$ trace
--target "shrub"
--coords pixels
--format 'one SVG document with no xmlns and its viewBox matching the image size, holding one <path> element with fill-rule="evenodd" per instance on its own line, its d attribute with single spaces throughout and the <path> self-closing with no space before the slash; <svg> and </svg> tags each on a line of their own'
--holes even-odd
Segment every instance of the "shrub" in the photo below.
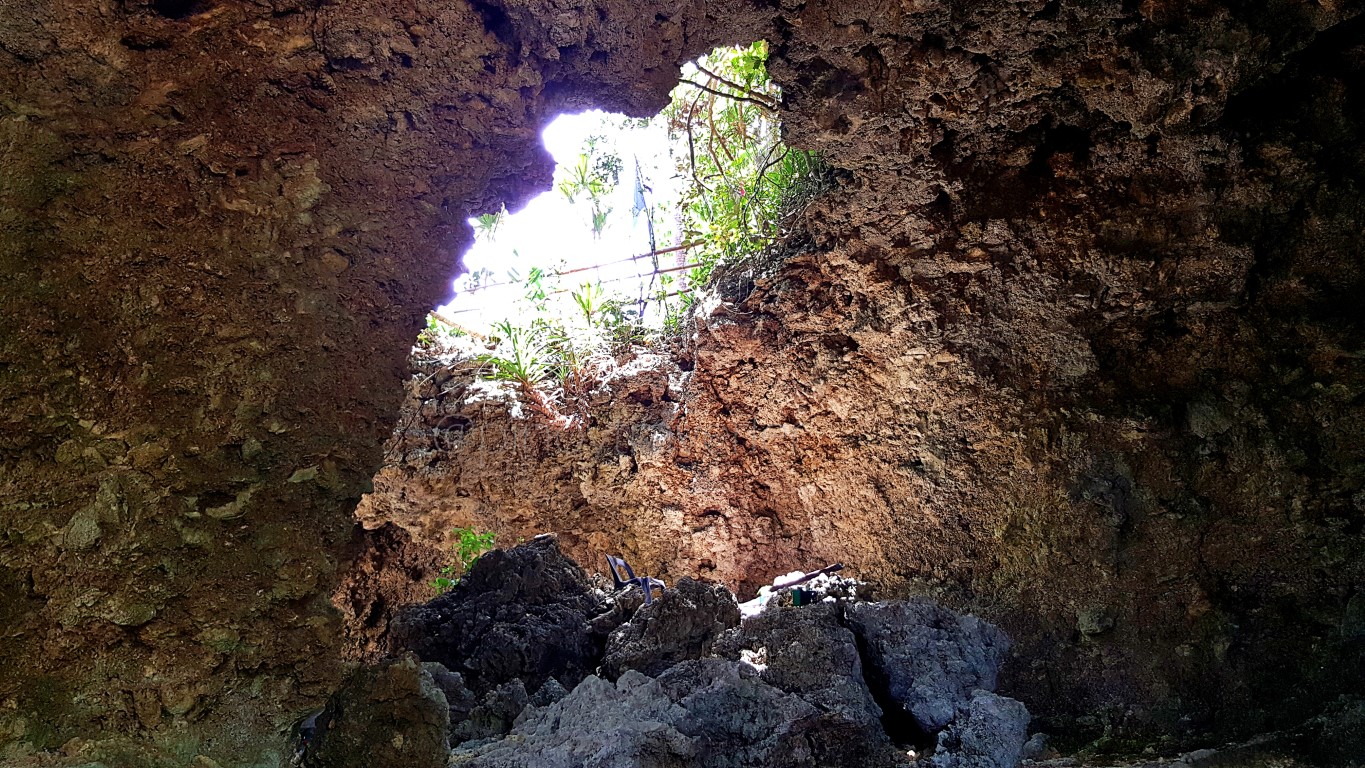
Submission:
<svg viewBox="0 0 1365 768">
<path fill-rule="evenodd" d="M 438 577 L 429 584 L 439 593 L 446 593 L 458 583 L 461 575 L 467 571 L 479 557 L 494 548 L 495 533 L 491 532 L 477 532 L 472 528 L 463 527 L 452 530 L 457 539 L 453 548 L 454 562 L 443 567 Z"/>
</svg>

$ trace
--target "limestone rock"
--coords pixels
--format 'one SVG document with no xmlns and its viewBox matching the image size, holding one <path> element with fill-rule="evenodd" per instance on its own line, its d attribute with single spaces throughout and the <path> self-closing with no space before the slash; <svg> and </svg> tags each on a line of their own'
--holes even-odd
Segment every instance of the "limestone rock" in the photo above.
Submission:
<svg viewBox="0 0 1365 768">
<path fill-rule="evenodd" d="M 894 764 L 888 744 L 865 741 L 849 721 L 815 706 L 801 696 L 784 692 L 762 680 L 755 669 L 734 661 L 707 659 L 679 662 L 655 680 L 627 669 L 614 685 L 596 676 L 589 677 L 563 700 L 548 707 L 527 712 L 506 740 L 456 750 L 453 764 L 482 768 L 570 768 L 584 765 L 659 768 L 815 768 L 819 766 L 889 766 Z"/>
<path fill-rule="evenodd" d="M 562 554 L 555 539 L 546 535 L 509 550 L 496 550 L 481 557 L 451 591 L 402 615 L 392 630 L 394 650 L 410 650 L 426 661 L 436 661 L 462 676 L 465 685 L 478 698 L 513 680 L 520 680 L 527 690 L 536 690 L 552 678 L 571 688 L 595 670 L 603 655 L 608 628 L 592 623 L 609 609 L 606 599 L 591 588 L 585 571 Z"/>
<path fill-rule="evenodd" d="M 1008 638 L 995 626 L 970 615 L 961 616 L 926 600 L 855 604 L 847 609 L 847 621 L 863 647 L 872 677 L 888 699 L 906 708 L 920 728 L 929 733 L 937 732 L 952 721 L 959 708 L 969 703 L 975 690 L 994 691 L 1000 662 L 1010 646 Z"/>
<path fill-rule="evenodd" d="M 447 700 L 429 670 L 410 657 L 359 669 L 329 700 L 319 720 L 321 732 L 310 744 L 304 763 L 311 768 L 368 768 L 372 766 L 406 766 L 410 768 L 442 768 L 448 757 L 447 731 L 450 725 Z"/>
<path fill-rule="evenodd" d="M 662 597 L 638 609 L 629 622 L 616 629 L 609 637 L 602 665 L 603 676 L 614 680 L 628 669 L 636 669 L 648 675 L 657 675 L 676 662 L 704 657 L 720 633 L 739 624 L 740 614 L 733 594 L 720 585 L 708 585 L 684 576 L 674 587 L 666 589 Z"/>
<path fill-rule="evenodd" d="M 932 768 L 1015 768 L 1019 763 L 1026 740 L 1030 716 L 1025 706 L 1018 701 L 981 690 L 973 692 L 969 704 L 959 710 L 957 717 L 949 726 L 939 733 L 937 748 L 931 760 Z"/>
<path fill-rule="evenodd" d="M 671 768 L 685 766 L 694 749 L 690 740 L 667 722 L 682 717 L 676 705 L 663 694 L 658 682 L 629 670 L 614 684 L 590 675 L 564 699 L 544 709 L 533 712 L 515 727 L 510 738 L 468 750 L 456 749 L 454 763 L 475 768 L 575 768 L 586 765 L 609 767 Z"/>
<path fill-rule="evenodd" d="M 880 725 L 881 711 L 864 681 L 864 668 L 853 633 L 841 624 L 836 606 L 819 604 L 807 607 L 774 609 L 751 619 L 725 636 L 717 645 L 718 655 L 739 657 L 741 650 L 762 652 L 768 661 L 760 673 L 763 681 L 783 691 L 801 696 L 829 715 L 840 717 L 864 732 L 862 738 L 885 742 L 886 736 Z"/>
</svg>

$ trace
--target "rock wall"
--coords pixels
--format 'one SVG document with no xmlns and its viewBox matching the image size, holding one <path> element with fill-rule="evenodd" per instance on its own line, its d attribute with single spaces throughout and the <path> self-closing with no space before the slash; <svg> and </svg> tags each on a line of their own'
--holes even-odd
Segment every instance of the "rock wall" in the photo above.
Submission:
<svg viewBox="0 0 1365 768">
<path fill-rule="evenodd" d="M 483 473 L 483 485 L 460 486 L 499 527 L 559 528 L 585 545 L 614 544 L 664 574 L 693 570 L 743 584 L 796 562 L 840 557 L 889 586 L 927 577 L 1001 618 L 1037 666 L 1011 682 L 1020 693 L 1121 723 L 1243 727 L 1304 707 L 1350 681 L 1360 645 L 1342 645 L 1361 572 L 1361 428 L 1359 41 L 1355 3 L 913 2 L 701 3 L 229 0 L 13 0 L 0 7 L 0 612 L 0 743 L 5 760 L 273 765 L 287 755 L 287 726 L 340 683 L 343 632 L 329 599 L 353 544 L 351 515 L 393 428 L 409 344 L 468 237 L 463 218 L 548 185 L 549 167 L 535 133 L 555 111 L 592 104 L 644 114 L 660 106 L 680 62 L 721 42 L 770 38 L 792 142 L 823 151 L 851 180 L 807 217 L 809 245 L 778 275 L 735 290 L 679 363 L 694 369 L 688 383 L 628 387 L 602 410 L 641 411 L 647 419 L 600 424 L 587 440 L 512 422 L 487 429 L 520 440 L 451 456 Z"/>
<path fill-rule="evenodd" d="M 378 464 L 398 407 L 411 343 L 470 239 L 466 216 L 519 200 L 549 184 L 552 169 L 537 132 L 558 111 L 593 101 L 642 114 L 661 107 L 679 62 L 716 43 L 717 25 L 682 29 L 698 12 L 680 3 L 647 18 L 605 5 L 535 26 L 525 12 L 474 2 L 167 0 L 13 1 L 0 10 L 0 584 L 0 762 L 68 745 L 68 760 L 188 761 L 198 755 L 230 765 L 274 765 L 284 758 L 289 724 L 321 701 L 341 681 L 342 625 L 330 602 L 340 561 L 352 553 L 352 511 Z"/>
<path fill-rule="evenodd" d="M 1364 572 L 1365 475 L 1360 256 L 1361 24 L 1308 8 L 1039 3 L 984 7 L 804 6 L 773 40 L 773 72 L 784 85 L 789 139 L 854 173 L 806 213 L 785 265 L 770 275 L 730 275 L 675 354 L 631 361 L 593 394 L 586 430 L 556 430 L 469 386 L 470 369 L 428 360 L 413 380 L 390 460 L 360 512 L 367 524 L 394 520 L 438 544 L 454 524 L 497 531 L 507 538 L 551 529 L 585 563 L 619 551 L 650 575 L 712 577 L 746 592 L 784 572 L 840 561 L 892 591 L 930 592 L 997 619 L 1018 641 L 1006 690 L 1071 738 L 1109 742 L 1245 733 L 1298 721 L 1362 679 L 1361 630 L 1352 616 Z"/>
</svg>

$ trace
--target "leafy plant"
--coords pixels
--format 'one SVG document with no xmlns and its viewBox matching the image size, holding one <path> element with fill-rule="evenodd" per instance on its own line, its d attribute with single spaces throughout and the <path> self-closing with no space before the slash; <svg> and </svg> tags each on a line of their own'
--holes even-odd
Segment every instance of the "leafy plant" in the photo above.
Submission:
<svg viewBox="0 0 1365 768">
<path fill-rule="evenodd" d="M 827 183 L 828 169 L 815 154 L 785 147 L 780 139 L 780 125 L 775 118 L 781 92 L 769 79 L 766 71 L 767 43 L 761 40 L 749 46 L 718 50 L 695 64 L 696 76 L 685 79 L 665 112 L 671 133 L 687 152 L 679 158 L 679 169 L 692 181 L 682 196 L 683 237 L 702 243 L 691 255 L 698 264 L 688 275 L 693 286 L 704 286 L 718 264 L 731 264 L 763 254 L 782 240 L 789 215 Z"/>
<path fill-rule="evenodd" d="M 453 549 L 454 562 L 442 567 L 439 576 L 429 584 L 440 593 L 447 592 L 459 582 L 460 576 L 466 572 L 480 556 L 494 548 L 495 534 L 491 532 L 477 532 L 472 528 L 465 527 L 452 529 L 457 539 Z"/>
<path fill-rule="evenodd" d="M 580 154 L 574 164 L 566 168 L 564 176 L 555 186 L 571 205 L 581 195 L 586 195 L 590 206 L 590 219 L 594 236 L 599 237 L 605 228 L 607 217 L 613 209 L 605 203 L 619 182 L 621 163 L 620 157 L 598 153 L 598 141 L 590 138 L 588 142 L 587 152 Z"/>
<path fill-rule="evenodd" d="M 602 378 L 607 358 L 639 343 L 656 343 L 684 333 L 701 291 L 708 287 L 718 266 L 774 261 L 791 227 L 793 213 L 828 184 L 829 170 L 816 155 L 788 148 L 782 143 L 778 111 L 782 93 L 766 74 L 767 44 L 761 41 L 749 46 L 719 49 L 685 69 L 685 78 L 672 95 L 672 102 L 656 120 L 669 130 L 677 175 L 685 183 L 672 199 L 657 199 L 638 167 L 635 172 L 635 215 L 646 214 L 653 272 L 634 298 L 604 289 L 603 283 L 583 282 L 576 289 L 559 287 L 560 272 L 534 267 L 523 277 L 509 269 L 508 276 L 525 288 L 516 319 L 494 325 L 495 348 L 481 357 L 487 378 L 514 383 L 527 408 L 562 427 L 586 427 L 588 395 Z M 556 190 L 572 204 L 584 204 L 593 236 L 601 237 L 612 209 L 608 199 L 621 182 L 622 156 L 605 136 L 589 136 L 574 161 L 557 169 Z M 498 218 L 481 217 L 476 228 L 488 238 L 497 232 Z M 672 253 L 677 265 L 661 270 L 660 256 Z M 656 237 L 678 245 L 658 249 Z"/>
<path fill-rule="evenodd" d="M 548 337 L 552 327 L 542 323 L 524 327 L 513 325 L 509 320 L 494 324 L 494 331 L 499 340 L 495 350 L 479 356 L 479 361 L 485 365 L 488 379 L 514 383 L 532 409 L 561 426 L 572 426 L 572 420 L 560 412 L 551 394 L 545 390 L 544 384 L 555 376 L 558 367 Z"/>
<path fill-rule="evenodd" d="M 475 235 L 476 239 L 493 240 L 508 216 L 507 210 L 504 205 L 498 212 L 479 215 L 474 220 Z"/>
</svg>

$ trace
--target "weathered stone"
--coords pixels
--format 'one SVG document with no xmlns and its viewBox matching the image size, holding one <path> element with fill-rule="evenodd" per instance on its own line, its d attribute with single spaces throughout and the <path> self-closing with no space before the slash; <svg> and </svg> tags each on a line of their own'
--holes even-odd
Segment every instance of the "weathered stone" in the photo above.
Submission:
<svg viewBox="0 0 1365 768">
<path fill-rule="evenodd" d="M 530 700 L 523 682 L 519 679 L 514 679 L 489 691 L 456 722 L 452 716 L 451 740 L 452 744 L 501 736 L 509 732 L 517 718 L 527 706 Z"/>
<path fill-rule="evenodd" d="M 651 676 L 656 675 L 679 661 L 702 658 L 709 652 L 716 638 L 724 631 L 739 624 L 740 616 L 734 595 L 722 586 L 706 584 L 684 577 L 676 585 L 665 590 L 660 598 L 636 610 L 628 622 L 612 632 L 608 639 L 602 665 L 603 676 L 612 681 L 629 668 Z"/>
<path fill-rule="evenodd" d="M 767 660 L 761 675 L 763 681 L 783 691 L 799 695 L 825 712 L 844 719 L 862 733 L 861 738 L 871 743 L 884 742 L 887 738 L 880 725 L 882 713 L 865 681 L 865 671 L 854 634 L 840 623 L 840 610 L 831 604 L 819 604 L 808 607 L 778 608 L 747 620 L 739 627 L 727 633 L 716 645 L 715 654 L 738 659 L 742 650 L 762 651 Z"/>
<path fill-rule="evenodd" d="M 1017 768 L 1026 740 L 1030 715 L 1021 702 L 977 689 L 968 702 L 960 708 L 951 724 L 938 734 L 937 749 L 931 759 L 933 768 Z"/>
<path fill-rule="evenodd" d="M 922 600 L 855 604 L 847 607 L 847 621 L 859 639 L 873 684 L 883 688 L 887 699 L 905 708 L 924 731 L 934 733 L 945 727 L 972 698 L 975 690 L 994 691 L 999 667 L 1009 647 L 1009 640 L 998 628 L 971 615 L 961 616 L 930 601 Z"/>
<path fill-rule="evenodd" d="M 412 651 L 425 661 L 439 662 L 460 675 L 473 694 L 479 698 L 501 686 L 518 679 L 526 689 L 537 689 L 552 677 L 570 688 L 596 669 L 602 658 L 607 634 L 615 626 L 596 626 L 592 621 L 609 610 L 606 598 L 593 590 L 584 571 L 561 553 L 554 537 L 542 536 L 509 550 L 495 550 L 480 557 L 452 589 L 428 603 L 414 607 L 395 620 L 390 641 L 396 651 Z"/>
<path fill-rule="evenodd" d="M 614 684 L 590 675 L 563 700 L 532 713 L 516 726 L 510 738 L 470 750 L 456 750 L 454 762 L 476 768 L 573 768 L 588 764 L 610 768 L 683 768 L 695 750 L 690 739 L 667 723 L 681 716 L 675 704 L 662 693 L 659 683 L 634 671 L 628 671 Z"/>
<path fill-rule="evenodd" d="M 206 693 L 182 732 L 224 766 L 270 763 L 289 724 L 340 684 L 342 631 L 327 603 L 352 536 L 351 508 L 380 464 L 411 342 L 469 236 L 467 216 L 516 204 L 551 181 L 537 132 L 552 113 L 596 104 L 645 114 L 660 107 L 681 62 L 720 42 L 769 38 L 787 140 L 822 152 L 839 171 L 840 187 L 795 221 L 781 267 L 735 279 L 667 369 L 638 370 L 602 390 L 587 434 L 566 435 L 454 403 L 442 413 L 475 426 L 453 456 L 401 450 L 419 465 L 392 469 L 424 487 L 403 501 L 429 514 L 429 496 L 454 484 L 470 494 L 438 515 L 485 515 L 501 535 L 556 528 L 585 555 L 609 543 L 661 578 L 698 574 L 749 589 L 812 560 L 844 560 L 887 588 L 924 583 L 993 610 L 1028 659 L 1007 682 L 1055 721 L 1116 711 L 1115 727 L 1178 732 L 1189 722 L 1227 733 L 1298 721 L 1358 681 L 1358 646 L 1341 635 L 1342 602 L 1365 578 L 1356 502 L 1361 490 L 1360 240 L 1361 64 L 1355 2 L 1105 3 L 678 3 L 646 11 L 618 0 L 396 3 L 392 1 L 0 2 L 0 558 L 28 594 L 7 616 L 0 657 L 25 662 L 0 681 L 0 733 L 18 749 L 48 754 L 73 738 L 121 739 L 142 756 L 155 739 L 128 702 L 166 658 Z M 64 546 L 65 528 L 120 462 L 100 441 L 165 442 L 166 460 L 143 469 L 149 494 Z M 85 600 L 137 585 L 167 607 L 139 632 L 114 629 Z M 197 628 L 207 620 L 238 630 L 252 654 L 233 663 L 198 656 Z M 1073 637 L 1077 606 L 1109 606 L 1115 627 L 1095 642 Z M 1073 493 L 1095 466 L 1120 467 L 1095 486 Z M 296 469 L 317 465 L 319 482 L 286 482 Z M 1199 402 L 1218 411 L 1194 425 L 1185 416 Z M 313 576 L 278 574 L 285 563 L 306 563 Z"/>
<path fill-rule="evenodd" d="M 896 764 L 889 742 L 865 739 L 866 734 L 846 719 L 824 711 L 795 693 L 787 693 L 762 681 L 752 668 L 733 661 L 706 659 L 677 663 L 655 680 L 628 669 L 614 685 L 592 675 L 561 701 L 542 709 L 528 711 L 506 739 L 456 750 L 453 763 L 483 768 L 596 766 L 694 768 L 814 768 L 828 766 L 861 766 L 875 768 Z"/>
<path fill-rule="evenodd" d="M 448 755 L 449 710 L 446 698 L 428 670 L 412 658 L 409 657 L 359 669 L 329 701 L 318 721 L 321 731 L 310 744 L 305 757 L 306 764 L 312 768 L 358 768 L 374 766 L 410 766 L 414 768 L 444 768 Z"/>
</svg>

